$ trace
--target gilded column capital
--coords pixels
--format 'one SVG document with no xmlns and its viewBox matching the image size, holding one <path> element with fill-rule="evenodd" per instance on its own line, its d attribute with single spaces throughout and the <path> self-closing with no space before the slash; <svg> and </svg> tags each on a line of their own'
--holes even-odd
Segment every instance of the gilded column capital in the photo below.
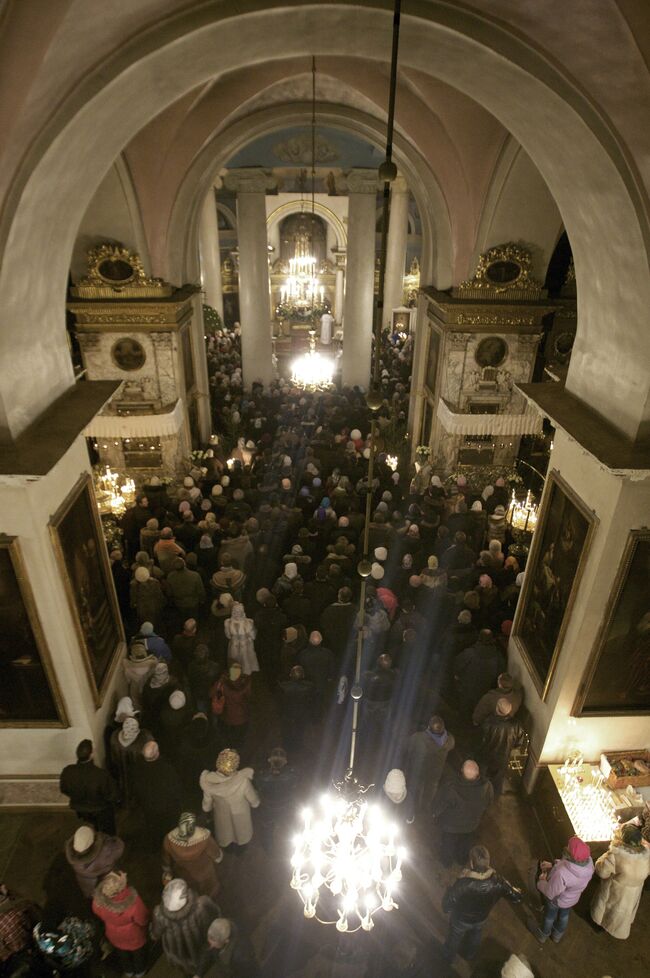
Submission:
<svg viewBox="0 0 650 978">
<path fill-rule="evenodd" d="M 372 194 L 376 195 L 379 189 L 379 182 L 378 171 L 373 169 L 357 168 L 347 172 L 346 177 L 347 188 L 350 194 Z"/>
<path fill-rule="evenodd" d="M 239 194 L 252 193 L 264 193 L 276 188 L 277 181 L 272 172 L 258 167 L 244 168 L 237 168 L 227 171 L 224 177 L 224 183 L 227 188 Z"/>
</svg>

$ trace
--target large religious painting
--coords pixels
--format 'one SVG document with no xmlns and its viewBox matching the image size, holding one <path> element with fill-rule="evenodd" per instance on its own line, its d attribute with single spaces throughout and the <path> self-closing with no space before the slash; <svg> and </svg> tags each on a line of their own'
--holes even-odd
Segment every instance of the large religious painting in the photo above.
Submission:
<svg viewBox="0 0 650 978">
<path fill-rule="evenodd" d="M 549 474 L 541 509 L 542 515 L 536 530 L 512 633 L 519 646 L 541 697 L 545 699 L 550 686 L 591 540 L 597 523 L 595 515 L 576 495 L 555 470 Z"/>
<path fill-rule="evenodd" d="M 613 715 L 637 715 L 650 713 L 650 532 L 637 530 L 630 533 L 608 606 L 574 708 L 574 715 L 584 716 Z"/>
<path fill-rule="evenodd" d="M 117 655 L 122 650 L 124 639 L 122 625 L 90 475 L 84 474 L 49 523 L 54 547 L 60 564 L 68 599 L 79 638 L 89 679 L 98 706 L 101 702 Z"/>
<path fill-rule="evenodd" d="M 63 702 L 58 689 L 48 648 L 37 612 L 17 538 L 0 536 L 0 727 L 67 727 L 68 723 Z"/>
</svg>

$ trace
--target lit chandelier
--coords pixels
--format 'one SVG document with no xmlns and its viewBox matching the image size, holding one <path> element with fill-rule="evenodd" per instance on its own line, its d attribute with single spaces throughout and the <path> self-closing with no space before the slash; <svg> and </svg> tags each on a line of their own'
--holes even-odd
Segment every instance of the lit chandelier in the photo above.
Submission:
<svg viewBox="0 0 650 978">
<path fill-rule="evenodd" d="M 281 306 L 292 312 L 303 316 L 312 310 L 315 305 L 323 305 L 324 299 L 324 287 L 319 284 L 319 279 L 316 273 L 317 259 L 309 253 L 310 245 L 310 239 L 306 229 L 301 227 L 296 237 L 294 257 L 289 260 L 289 275 L 281 289 Z"/>
<path fill-rule="evenodd" d="M 309 351 L 296 359 L 292 365 L 292 383 L 310 390 L 324 390 L 332 385 L 335 365 L 333 359 L 316 352 L 314 323 L 317 315 L 325 310 L 324 297 L 324 287 L 320 285 L 316 271 L 316 258 L 309 253 L 310 242 L 313 242 L 315 170 L 315 108 L 316 74 L 315 58 L 312 58 L 311 195 L 312 236 L 308 234 L 306 227 L 301 225 L 296 240 L 295 256 L 290 261 L 290 275 L 281 290 L 281 308 L 305 318 L 311 318 L 312 327 L 309 331 Z"/>
<path fill-rule="evenodd" d="M 296 359 L 292 366 L 292 382 L 296 385 L 311 390 L 325 390 L 333 384 L 334 362 L 331 357 L 325 356 L 315 351 L 315 330 L 309 330 L 310 344 L 309 351 Z"/>
<path fill-rule="evenodd" d="M 531 533 L 533 533 L 537 525 L 538 513 L 538 508 L 533 501 L 530 490 L 528 490 L 525 501 L 518 501 L 513 490 L 507 517 L 513 529 Z"/>
<path fill-rule="evenodd" d="M 379 910 L 390 911 L 398 906 L 393 899 L 394 891 L 402 877 L 401 864 L 406 852 L 395 844 L 396 826 L 385 819 L 380 806 L 368 804 L 360 787 L 349 772 L 344 782 L 335 785 L 338 794 L 325 793 L 320 800 L 319 810 L 314 814 L 309 808 L 303 811 L 304 826 L 302 833 L 296 837 L 294 854 L 291 861 L 293 872 L 290 886 L 297 891 L 303 903 L 305 917 L 318 919 L 321 923 L 335 923 L 337 931 L 353 933 L 361 929 L 368 931 L 374 927 L 373 916 Z M 333 915 L 332 910 L 338 914 L 338 920 L 324 919 L 318 913 Z M 330 893 L 323 894 L 323 887 Z"/>
<path fill-rule="evenodd" d="M 302 900 L 304 916 L 335 927 L 341 933 L 371 930 L 374 925 L 373 917 L 381 910 L 388 911 L 398 907 L 393 898 L 402 877 L 401 865 L 406 855 L 398 840 L 396 827 L 385 818 L 380 805 L 368 803 L 365 796 L 369 788 L 362 787 L 353 776 L 360 703 L 362 697 L 361 674 L 364 628 L 359 626 L 357 633 L 355 675 L 350 694 L 353 703 L 349 766 L 344 780 L 333 785 L 333 790 L 322 797 L 315 813 L 310 809 L 303 811 L 303 829 L 294 839 L 291 885 Z M 383 184 L 382 242 L 379 269 L 380 280 L 373 327 L 374 349 L 371 386 L 366 399 L 372 414 L 367 484 L 373 485 L 377 425 L 376 414 L 383 401 L 380 389 L 380 345 L 383 316 L 383 295 L 390 199 L 390 185 L 397 172 L 392 159 L 392 144 L 401 0 L 395 0 L 386 158 L 378 171 Z M 366 495 L 366 516 L 363 543 L 363 554 L 357 568 L 361 580 L 360 595 L 360 615 L 363 623 L 366 594 L 366 584 L 372 568 L 369 558 L 369 534 L 372 494 L 369 490 Z M 312 336 L 312 347 L 308 356 L 316 356 Z"/>
</svg>

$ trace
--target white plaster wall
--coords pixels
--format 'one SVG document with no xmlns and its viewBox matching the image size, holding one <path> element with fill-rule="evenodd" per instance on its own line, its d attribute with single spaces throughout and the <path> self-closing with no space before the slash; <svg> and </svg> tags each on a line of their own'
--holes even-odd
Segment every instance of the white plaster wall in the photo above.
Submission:
<svg viewBox="0 0 650 978">
<path fill-rule="evenodd" d="M 549 261 L 563 225 L 561 215 L 546 183 L 528 155 L 511 137 L 503 150 L 484 204 L 468 277 L 474 274 L 480 254 L 492 247 L 512 241 L 516 242 L 530 251 L 532 258 L 532 274 L 538 281 L 544 282 Z"/>
<path fill-rule="evenodd" d="M 138 202 L 126 164 L 120 155 L 99 185 L 82 219 L 75 242 L 71 259 L 71 275 L 75 283 L 87 274 L 87 251 L 102 241 L 116 241 L 140 255 L 146 271 L 150 274 L 150 264 L 147 244 Z"/>
<path fill-rule="evenodd" d="M 580 746 L 588 760 L 596 760 L 602 750 L 616 748 L 621 750 L 650 745 L 650 716 L 573 718 L 570 714 L 609 599 L 630 530 L 650 525 L 650 480 L 638 481 L 623 480 L 608 471 L 563 431 L 557 429 L 549 469 L 557 469 L 590 509 L 594 510 L 599 520 L 564 639 L 556 670 L 546 702 L 541 701 L 513 639 L 509 648 L 509 669 L 522 680 L 526 695 L 525 703 L 532 717 L 532 749 L 541 764 L 562 761 L 571 747 Z"/>
<path fill-rule="evenodd" d="M 57 774 L 65 764 L 75 761 L 75 747 L 82 738 L 90 737 L 101 749 L 101 737 L 107 715 L 114 706 L 115 688 L 121 676 L 119 667 L 115 672 L 100 709 L 96 710 L 71 613 L 50 537 L 48 521 L 75 484 L 81 473 L 90 469 L 84 438 L 80 435 L 46 477 L 25 479 L 14 477 L 0 481 L 0 532 L 18 537 L 36 606 L 50 652 L 61 695 L 64 701 L 70 728 L 0 728 L 0 775 L 17 774 Z"/>
</svg>

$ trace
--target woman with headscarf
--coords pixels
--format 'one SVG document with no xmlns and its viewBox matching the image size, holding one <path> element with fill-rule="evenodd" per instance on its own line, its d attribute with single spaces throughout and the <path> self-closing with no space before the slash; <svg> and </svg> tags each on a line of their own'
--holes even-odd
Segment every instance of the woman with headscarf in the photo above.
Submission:
<svg viewBox="0 0 650 978">
<path fill-rule="evenodd" d="M 645 882 L 650 875 L 650 846 L 643 840 L 641 829 L 636 825 L 628 823 L 615 833 L 609 848 L 595 863 L 595 871 L 600 880 L 598 889 L 591 903 L 591 915 L 594 922 L 608 932 L 612 937 L 623 940 L 628 937 L 638 909 Z"/>
<path fill-rule="evenodd" d="M 112 768 L 116 771 L 121 797 L 124 803 L 128 808 L 133 798 L 133 781 L 135 764 L 140 755 L 145 743 L 152 739 L 149 731 L 141 729 L 138 719 L 133 716 L 126 716 L 122 723 L 121 729 L 117 730 L 111 735 L 110 746 L 110 752 Z"/>
<path fill-rule="evenodd" d="M 147 970 L 147 926 L 149 919 L 149 912 L 136 890 L 128 885 L 126 873 L 111 871 L 96 887 L 92 904 L 93 913 L 104 923 L 106 940 L 116 949 L 121 966 L 126 975 L 142 978 Z"/>
<path fill-rule="evenodd" d="M 246 617 L 244 606 L 236 601 L 232 606 L 231 617 L 224 622 L 224 634 L 229 641 L 228 648 L 228 659 L 232 662 L 238 662 L 241 666 L 244 673 L 248 675 L 259 671 L 259 665 L 254 645 L 254 640 L 256 636 L 256 630 L 253 620 Z"/>
<path fill-rule="evenodd" d="M 163 879 L 170 882 L 172 878 L 181 878 L 198 894 L 202 894 L 215 900 L 220 888 L 216 868 L 223 858 L 222 851 L 210 833 L 208 829 L 197 825 L 197 816 L 191 812 L 182 812 L 179 818 L 178 825 L 166 835 L 163 844 Z"/>
</svg>

